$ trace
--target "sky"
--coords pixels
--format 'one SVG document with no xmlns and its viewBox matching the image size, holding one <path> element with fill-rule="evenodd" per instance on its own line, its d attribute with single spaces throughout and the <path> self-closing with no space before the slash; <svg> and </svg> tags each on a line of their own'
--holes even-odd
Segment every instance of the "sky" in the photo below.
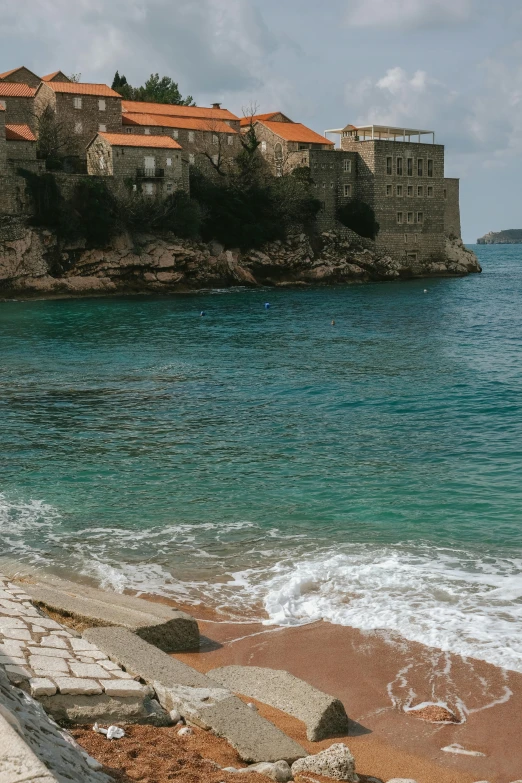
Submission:
<svg viewBox="0 0 522 783">
<path fill-rule="evenodd" d="M 522 227 L 521 201 L 522 175 L 522 0 L 285 0 L 16 0 L 0 0 L 0 72 L 23 64 L 41 76 L 55 70 L 80 74 L 82 81 L 111 83 L 117 68 L 134 85 L 142 84 L 152 71 L 174 78 L 184 95 L 191 94 L 200 106 L 219 101 L 239 115 L 253 105 L 261 112 L 280 110 L 317 131 L 368 122 L 434 129 L 437 141 L 446 145 L 446 176 L 461 177 L 461 208 L 464 241 L 471 242 L 488 231 Z"/>
</svg>

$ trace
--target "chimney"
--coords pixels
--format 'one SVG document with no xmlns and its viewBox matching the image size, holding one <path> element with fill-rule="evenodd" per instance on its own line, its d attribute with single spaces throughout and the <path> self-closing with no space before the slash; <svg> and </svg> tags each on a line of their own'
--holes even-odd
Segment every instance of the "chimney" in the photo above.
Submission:
<svg viewBox="0 0 522 783">
<path fill-rule="evenodd" d="M 212 107 L 214 109 L 221 109 L 221 103 L 216 103 L 218 102 L 214 103 L 213 102 Z"/>
</svg>

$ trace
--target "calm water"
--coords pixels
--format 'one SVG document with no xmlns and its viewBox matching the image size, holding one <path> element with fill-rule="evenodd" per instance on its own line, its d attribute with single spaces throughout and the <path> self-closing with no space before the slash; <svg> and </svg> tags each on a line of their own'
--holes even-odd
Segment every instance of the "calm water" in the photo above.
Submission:
<svg viewBox="0 0 522 783">
<path fill-rule="evenodd" d="M 2 553 L 30 562 L 73 570 L 114 589 L 134 588 L 216 605 L 235 615 L 255 611 L 278 623 L 298 623 L 321 617 L 362 628 L 384 628 L 424 642 L 522 670 L 522 247 L 478 247 L 484 274 L 463 279 L 418 281 L 311 290 L 239 291 L 161 298 L 129 298 L 0 303 L 0 532 Z"/>
</svg>

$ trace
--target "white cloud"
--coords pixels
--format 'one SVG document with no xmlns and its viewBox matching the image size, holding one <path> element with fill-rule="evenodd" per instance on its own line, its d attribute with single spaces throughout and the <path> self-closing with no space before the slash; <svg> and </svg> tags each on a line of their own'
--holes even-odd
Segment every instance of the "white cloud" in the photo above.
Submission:
<svg viewBox="0 0 522 783">
<path fill-rule="evenodd" d="M 348 21 L 352 26 L 361 27 L 379 26 L 384 27 L 394 26 L 401 27 L 430 27 L 434 26 L 461 23 L 468 20 L 471 16 L 477 0 L 349 0 Z"/>
</svg>

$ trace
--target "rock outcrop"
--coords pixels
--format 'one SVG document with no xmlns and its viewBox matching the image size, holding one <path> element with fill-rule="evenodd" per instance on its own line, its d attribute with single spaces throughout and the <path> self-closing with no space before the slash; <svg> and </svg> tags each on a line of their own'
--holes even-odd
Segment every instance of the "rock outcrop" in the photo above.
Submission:
<svg viewBox="0 0 522 783">
<path fill-rule="evenodd" d="M 377 252 L 370 241 L 365 248 L 355 236 L 348 238 L 334 232 L 326 232 L 312 239 L 304 234 L 295 234 L 284 242 L 274 242 L 260 250 L 243 253 L 227 249 L 215 242 L 208 244 L 191 240 L 182 240 L 172 235 L 121 235 L 106 249 L 88 249 L 83 242 L 61 243 L 53 233 L 26 225 L 21 221 L 4 221 L 0 224 L 0 293 L 4 296 L 69 296 L 86 294 L 180 292 L 220 287 L 268 285 L 272 286 L 334 284 L 392 280 L 403 278 L 464 275 L 482 271 L 475 255 L 466 249 L 460 240 L 447 240 L 446 259 L 423 263 L 397 260 Z"/>
</svg>

